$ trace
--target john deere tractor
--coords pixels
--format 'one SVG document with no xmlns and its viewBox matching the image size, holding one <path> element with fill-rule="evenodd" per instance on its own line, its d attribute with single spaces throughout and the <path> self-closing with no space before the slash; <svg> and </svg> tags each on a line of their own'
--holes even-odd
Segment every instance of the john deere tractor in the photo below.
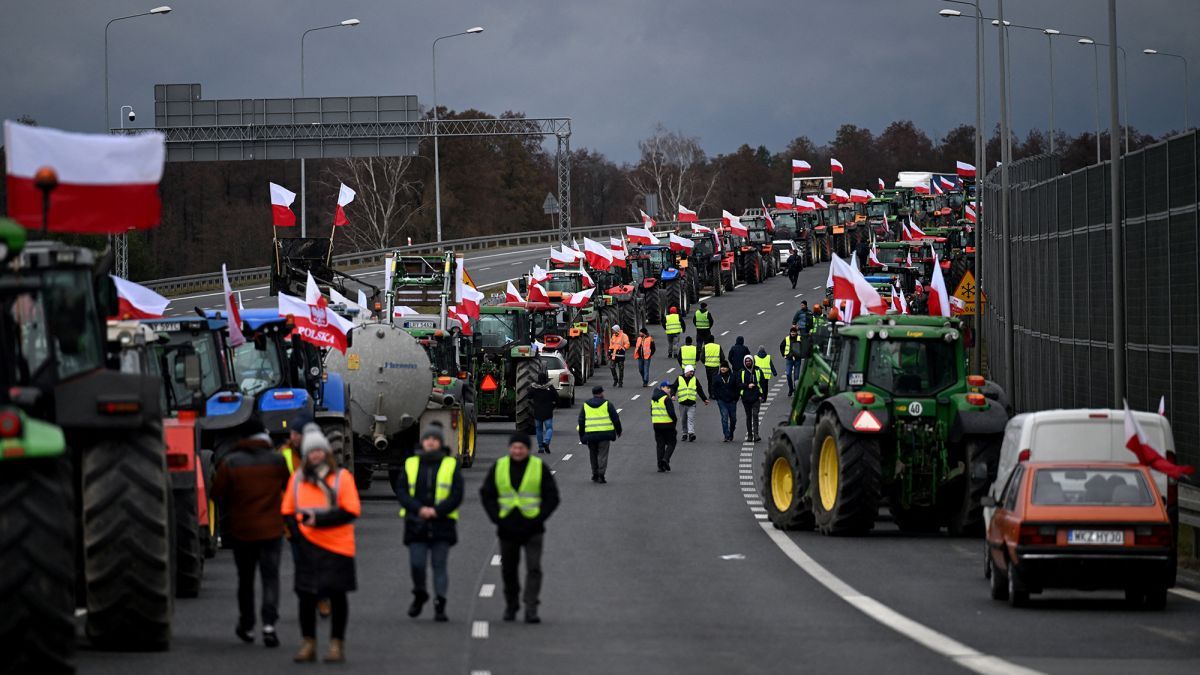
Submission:
<svg viewBox="0 0 1200 675">
<path fill-rule="evenodd" d="M 978 375 L 966 375 L 963 337 L 958 320 L 939 317 L 890 315 L 861 317 L 846 325 L 825 326 L 814 335 L 814 352 L 804 365 L 788 423 L 777 428 L 762 461 L 762 492 L 770 521 L 779 529 L 816 529 L 828 535 L 861 534 L 873 529 L 881 503 L 886 502 L 898 526 L 905 531 L 935 531 L 944 525 L 954 535 L 982 532 L 981 498 L 996 475 L 1002 432 L 1009 417 L 1002 390 Z"/>
<path fill-rule="evenodd" d="M 116 292 L 103 264 L 98 264 L 91 250 L 50 242 L 25 243 L 25 231 L 11 221 L 0 220 L 0 608 L 0 672 L 59 672 L 70 670 L 75 644 L 76 607 L 86 607 L 85 632 L 94 646 L 112 649 L 165 649 L 169 645 L 173 612 L 171 486 L 163 440 L 158 380 L 154 375 L 119 372 L 106 363 L 104 318 L 117 310 Z M 180 377 L 199 379 L 194 370 Z"/>
<path fill-rule="evenodd" d="M 540 366 L 531 338 L 541 328 L 537 324 L 544 321 L 545 313 L 539 310 L 553 307 L 547 303 L 530 303 L 526 302 L 482 307 L 475 331 L 479 337 L 480 352 L 476 373 L 476 387 L 475 404 L 479 420 L 512 420 L 519 431 L 532 434 L 534 427 L 532 402 L 529 396 L 530 388 L 536 381 Z"/>
</svg>

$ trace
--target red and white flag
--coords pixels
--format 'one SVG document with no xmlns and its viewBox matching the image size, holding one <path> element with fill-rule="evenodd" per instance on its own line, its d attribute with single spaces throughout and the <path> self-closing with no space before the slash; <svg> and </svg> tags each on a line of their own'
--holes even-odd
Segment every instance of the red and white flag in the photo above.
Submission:
<svg viewBox="0 0 1200 675">
<path fill-rule="evenodd" d="M 773 233 L 775 228 L 774 220 L 770 212 L 770 210 L 765 207 L 765 203 L 760 202 L 762 205 L 763 215 L 766 228 L 769 233 Z"/>
<path fill-rule="evenodd" d="M 910 214 L 908 221 L 908 228 L 910 232 L 913 239 L 926 237 L 925 233 L 920 229 L 912 219 Z"/>
<path fill-rule="evenodd" d="M 965 217 L 969 222 L 973 223 L 977 223 L 977 215 L 975 207 L 973 203 L 966 203 L 964 209 L 964 213 Z"/>
<path fill-rule="evenodd" d="M 549 297 L 539 281 L 535 280 L 529 285 L 528 289 L 527 300 L 530 302 L 538 302 L 545 303 L 549 302 Z"/>
<path fill-rule="evenodd" d="M 610 249 L 615 250 L 625 251 L 625 244 L 623 240 L 615 237 L 610 237 Z"/>
<path fill-rule="evenodd" d="M 929 316 L 951 317 L 950 299 L 936 252 L 934 256 L 933 272 L 927 298 Z"/>
<path fill-rule="evenodd" d="M 540 283 L 545 281 L 550 278 L 550 274 L 538 265 L 534 263 L 531 273 L 531 278 L 533 283 Z"/>
<path fill-rule="evenodd" d="M 562 304 L 565 306 L 576 307 L 583 307 L 587 305 L 595 289 L 594 287 L 575 293 L 568 294 L 564 293 Z"/>
<path fill-rule="evenodd" d="M 109 317 L 123 320 L 134 319 L 154 319 L 162 317 L 170 300 L 152 290 L 136 283 L 110 274 L 110 276 L 115 285 L 118 297 L 118 309 L 115 317 Z"/>
<path fill-rule="evenodd" d="M 613 259 L 612 250 L 598 242 L 585 237 L 584 242 L 584 254 L 588 265 L 597 270 L 607 270 L 613 265 Z"/>
<path fill-rule="evenodd" d="M 830 161 L 831 169 L 831 173 L 841 174 L 844 172 L 844 168 L 841 162 L 831 157 Z"/>
<path fill-rule="evenodd" d="M 612 261 L 612 266 L 623 268 L 627 268 L 627 255 L 625 249 L 623 248 L 615 248 L 611 249 Z"/>
<path fill-rule="evenodd" d="M 775 195 L 775 208 L 787 210 L 791 210 L 795 208 L 795 200 L 791 197 Z"/>
<path fill-rule="evenodd" d="M 57 173 L 58 185 L 50 194 L 48 230 L 52 232 L 95 234 L 117 234 L 133 229 L 146 229 L 159 225 L 161 208 L 159 189 L 165 158 L 165 137 L 160 131 L 128 136 L 76 133 L 22 124 L 6 120 L 4 124 L 4 146 L 6 151 L 7 215 L 28 229 L 41 229 L 43 222 L 43 195 L 34 182 L 39 168 L 48 167 Z"/>
<path fill-rule="evenodd" d="M 393 307 L 392 314 L 393 318 L 401 318 L 416 315 L 419 313 L 414 309 L 405 305 L 398 305 Z"/>
<path fill-rule="evenodd" d="M 976 167 L 970 164 L 956 160 L 956 172 L 958 176 L 972 178 L 976 176 Z"/>
<path fill-rule="evenodd" d="M 911 255 L 911 250 L 909 250 L 906 254 L 906 267 L 913 267 L 913 263 Z"/>
<path fill-rule="evenodd" d="M 868 313 L 885 314 L 886 306 L 878 292 L 855 267 L 833 254 L 831 258 L 831 267 L 830 274 L 834 299 L 853 302 L 851 314 L 864 315 Z M 854 316 L 845 316 L 844 320 L 849 321 Z"/>
<path fill-rule="evenodd" d="M 671 250 L 678 252 L 689 253 L 693 250 L 694 244 L 692 240 L 678 236 L 672 232 L 669 235 L 669 245 Z"/>
<path fill-rule="evenodd" d="M 712 232 L 712 229 L 706 226 L 702 225 L 698 223 L 692 223 L 691 228 L 693 232 L 704 234 Z"/>
<path fill-rule="evenodd" d="M 643 223 L 643 227 L 648 230 L 652 230 L 657 226 L 657 222 L 643 211 L 639 210 L 640 215 Z"/>
<path fill-rule="evenodd" d="M 571 246 L 563 245 L 562 247 L 564 252 L 568 252 L 573 256 L 575 260 L 585 260 L 585 256 L 577 241 L 573 240 Z"/>
<path fill-rule="evenodd" d="M 822 209 L 828 208 L 829 204 L 823 199 L 817 195 L 810 195 L 809 199 L 817 208 Z"/>
<path fill-rule="evenodd" d="M 698 222 L 698 216 L 696 212 L 691 210 L 680 204 L 678 207 L 678 213 L 677 220 L 680 222 Z"/>
<path fill-rule="evenodd" d="M 877 249 L 876 245 L 873 241 L 868 253 L 868 265 L 875 267 L 885 267 L 879 260 L 877 256 Z"/>
<path fill-rule="evenodd" d="M 272 182 L 269 186 L 272 208 L 273 227 L 291 227 L 296 225 L 296 217 L 291 207 L 296 197 L 296 193 L 292 192 L 281 186 Z"/>
<path fill-rule="evenodd" d="M 908 314 L 908 308 L 906 299 L 904 295 L 897 286 L 893 285 L 892 289 L 893 307 L 894 310 L 901 314 Z"/>
<path fill-rule="evenodd" d="M 572 253 L 564 246 L 562 251 L 552 246 L 550 249 L 549 260 L 552 265 L 566 265 L 573 264 L 576 259 L 573 253 Z"/>
<path fill-rule="evenodd" d="M 793 159 L 791 163 L 793 174 L 797 174 L 807 172 L 811 169 L 811 165 L 806 161 Z"/>
<path fill-rule="evenodd" d="M 740 217 L 723 210 L 722 213 L 722 226 L 730 229 L 734 235 L 745 237 L 748 236 L 748 228 L 741 223 Z"/>
<path fill-rule="evenodd" d="M 292 316 L 295 328 L 293 333 L 303 340 L 320 347 L 336 349 L 344 354 L 348 345 L 348 333 L 353 327 L 353 323 L 328 309 L 328 301 L 318 293 L 314 303 L 282 293 L 278 294 L 278 311 L 281 316 Z"/>
<path fill-rule="evenodd" d="M 885 181 L 881 178 L 877 178 L 877 186 L 880 191 L 882 191 L 886 189 L 886 185 Z"/>
<path fill-rule="evenodd" d="M 481 305 L 484 295 L 466 280 L 465 261 L 462 256 L 458 256 L 456 268 L 456 294 L 455 299 L 460 313 L 475 319 L 479 318 Z"/>
<path fill-rule="evenodd" d="M 579 270 L 581 274 L 582 279 L 584 288 L 591 288 L 595 286 L 595 281 L 590 275 L 581 262 Z"/>
<path fill-rule="evenodd" d="M 944 195 L 944 190 L 940 184 L 940 180 L 937 178 L 932 178 L 930 181 L 931 190 L 934 195 Z"/>
<path fill-rule="evenodd" d="M 1159 402 L 1157 411 L 1160 416 L 1166 416 L 1166 412 L 1165 395 L 1160 397 L 1160 401 Z"/>
<path fill-rule="evenodd" d="M 869 200 L 875 198 L 874 194 L 868 190 L 860 189 L 851 189 L 850 194 L 850 201 L 854 203 L 865 203 Z"/>
<path fill-rule="evenodd" d="M 924 184 L 919 184 L 914 186 L 913 189 L 916 194 L 930 194 L 931 191 L 928 183 Z"/>
<path fill-rule="evenodd" d="M 840 188 L 834 188 L 831 193 L 830 196 L 831 201 L 835 203 L 849 203 L 851 200 L 850 195 L 846 193 L 846 191 Z"/>
<path fill-rule="evenodd" d="M 505 302 L 524 302 L 517 288 L 510 279 L 506 285 L 505 296 Z"/>
<path fill-rule="evenodd" d="M 1196 473 L 1195 467 L 1178 465 L 1163 457 L 1149 442 L 1145 433 L 1135 415 L 1130 409 L 1127 401 L 1124 401 L 1124 427 L 1127 440 L 1126 447 L 1138 457 L 1138 462 L 1177 480 L 1183 476 Z"/>
<path fill-rule="evenodd" d="M 802 213 L 815 211 L 817 207 L 812 201 L 798 198 L 795 201 L 795 211 Z"/>
<path fill-rule="evenodd" d="M 660 243 L 659 239 L 651 232 L 650 228 L 653 227 L 654 221 L 647 216 L 645 218 L 648 222 L 647 227 L 641 228 L 630 226 L 626 226 L 626 235 L 629 241 L 637 244 L 650 245 L 656 245 Z"/>
<path fill-rule="evenodd" d="M 225 314 L 228 320 L 229 343 L 232 348 L 245 343 L 240 316 L 240 307 L 228 279 L 226 265 L 222 263 L 222 273 Z"/>
<path fill-rule="evenodd" d="M 461 328 L 463 336 L 471 336 L 473 332 L 470 321 L 470 317 L 460 312 L 458 306 L 449 306 L 447 309 L 447 318 L 458 322 Z"/>
<path fill-rule="evenodd" d="M 901 241 L 911 241 L 915 239 L 915 238 L 911 231 L 906 222 L 901 221 Z M 911 267 L 911 252 L 910 255 L 909 260 L 909 264 Z"/>
<path fill-rule="evenodd" d="M 344 184 L 340 184 L 339 192 L 336 209 L 335 208 L 334 226 L 342 226 L 350 224 L 345 212 L 345 207 L 353 201 L 356 195 L 355 191 Z"/>
</svg>

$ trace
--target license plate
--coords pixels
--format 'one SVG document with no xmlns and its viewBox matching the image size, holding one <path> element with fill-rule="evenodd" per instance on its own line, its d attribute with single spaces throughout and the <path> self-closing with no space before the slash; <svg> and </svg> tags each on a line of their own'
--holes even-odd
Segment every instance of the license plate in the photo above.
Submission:
<svg viewBox="0 0 1200 675">
<path fill-rule="evenodd" d="M 1067 540 L 1068 544 L 1091 545 L 1124 545 L 1124 530 L 1069 530 Z"/>
</svg>

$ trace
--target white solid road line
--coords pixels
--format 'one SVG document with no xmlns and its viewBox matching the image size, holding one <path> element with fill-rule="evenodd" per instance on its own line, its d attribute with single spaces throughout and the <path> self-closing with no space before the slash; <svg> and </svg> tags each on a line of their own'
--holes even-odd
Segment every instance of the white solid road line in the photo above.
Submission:
<svg viewBox="0 0 1200 675">
<path fill-rule="evenodd" d="M 1194 601 L 1200 602 L 1200 593 L 1188 589 L 1180 588 L 1172 588 L 1169 592 Z"/>
<path fill-rule="evenodd" d="M 483 584 L 480 589 L 479 597 L 484 598 L 489 598 L 493 597 L 495 592 L 496 586 L 495 584 Z"/>
<path fill-rule="evenodd" d="M 473 638 L 480 639 L 485 639 L 489 637 L 489 623 L 486 621 L 474 621 L 472 625 L 472 629 L 471 633 Z"/>
<path fill-rule="evenodd" d="M 796 542 L 768 522 L 763 522 L 761 527 L 783 553 L 807 574 L 827 589 L 869 617 L 929 649 L 950 659 L 960 666 L 978 673 L 990 675 L 1004 675 L 1033 674 L 1039 672 L 978 651 L 901 614 L 872 598 L 864 595 L 846 583 L 804 552 Z"/>
</svg>

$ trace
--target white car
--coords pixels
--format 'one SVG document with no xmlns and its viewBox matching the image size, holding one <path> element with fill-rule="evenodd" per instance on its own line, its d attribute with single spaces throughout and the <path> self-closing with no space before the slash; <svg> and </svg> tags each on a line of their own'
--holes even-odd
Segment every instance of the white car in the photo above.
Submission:
<svg viewBox="0 0 1200 675">
<path fill-rule="evenodd" d="M 788 260 L 791 256 L 800 253 L 799 249 L 794 240 L 786 239 L 788 240 L 774 240 L 772 243 L 781 267 L 785 266 Z"/>
<path fill-rule="evenodd" d="M 555 388 L 558 394 L 558 402 L 561 407 L 568 407 L 573 405 L 575 401 L 575 379 L 562 354 L 552 351 L 542 351 L 538 357 L 543 370 L 547 373 L 550 384 Z"/>
</svg>

